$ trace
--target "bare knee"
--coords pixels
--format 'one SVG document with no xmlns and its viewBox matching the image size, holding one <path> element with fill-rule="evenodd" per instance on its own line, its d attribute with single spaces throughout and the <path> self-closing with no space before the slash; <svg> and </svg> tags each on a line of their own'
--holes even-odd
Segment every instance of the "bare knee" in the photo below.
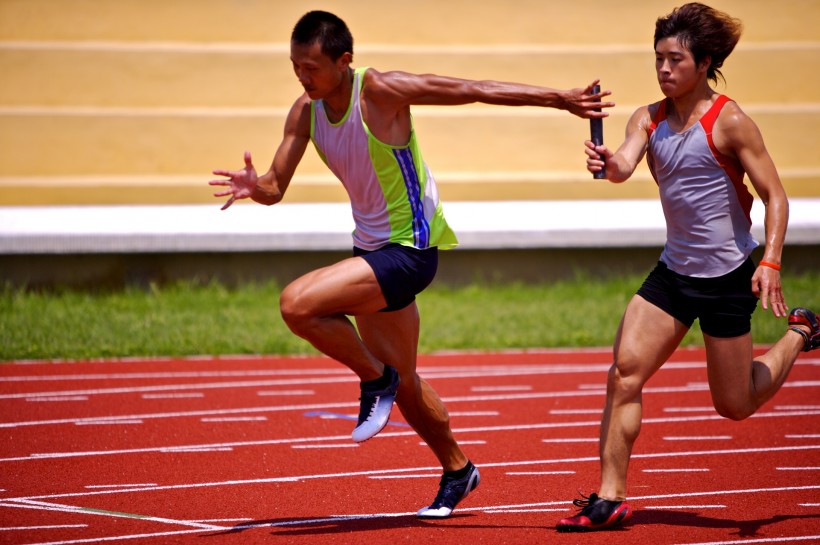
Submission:
<svg viewBox="0 0 820 545">
<path fill-rule="evenodd" d="M 292 331 L 298 335 L 309 327 L 310 320 L 314 317 L 304 299 L 301 289 L 296 285 L 290 283 L 282 292 L 279 299 L 280 313 L 284 321 Z"/>
<path fill-rule="evenodd" d="M 623 360 L 619 360 L 611 366 L 608 374 L 607 387 L 607 395 L 615 399 L 624 400 L 631 400 L 640 395 L 645 382 L 642 376 L 638 373 L 630 371 L 631 366 Z"/>
</svg>

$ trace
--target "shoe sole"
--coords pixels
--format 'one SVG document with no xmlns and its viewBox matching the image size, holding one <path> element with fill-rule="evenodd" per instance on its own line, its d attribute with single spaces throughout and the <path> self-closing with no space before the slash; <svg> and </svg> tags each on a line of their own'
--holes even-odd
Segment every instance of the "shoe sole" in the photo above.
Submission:
<svg viewBox="0 0 820 545">
<path fill-rule="evenodd" d="M 598 525 L 572 524 L 557 524 L 556 529 L 560 533 L 581 532 L 588 532 L 615 529 L 621 526 L 632 518 L 632 511 L 627 504 L 622 504 L 616 511 L 612 513 L 606 521 Z"/>
</svg>

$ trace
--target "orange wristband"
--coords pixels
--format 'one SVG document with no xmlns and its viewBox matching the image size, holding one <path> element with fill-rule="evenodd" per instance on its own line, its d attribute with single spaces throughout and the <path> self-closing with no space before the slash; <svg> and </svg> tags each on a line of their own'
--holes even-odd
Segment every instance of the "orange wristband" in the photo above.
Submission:
<svg viewBox="0 0 820 545">
<path fill-rule="evenodd" d="M 781 270 L 781 266 L 777 264 L 770 262 L 764 261 L 760 261 L 758 266 L 763 266 L 779 271 Z"/>
</svg>

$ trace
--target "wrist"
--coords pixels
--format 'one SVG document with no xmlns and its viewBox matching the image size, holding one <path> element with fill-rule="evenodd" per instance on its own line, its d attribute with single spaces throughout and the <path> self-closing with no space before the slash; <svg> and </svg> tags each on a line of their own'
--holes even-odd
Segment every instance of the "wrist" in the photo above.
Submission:
<svg viewBox="0 0 820 545">
<path fill-rule="evenodd" d="M 771 261 L 766 260 L 762 260 L 759 262 L 759 266 L 770 268 L 774 270 L 779 271 L 781 270 L 781 266 L 780 263 L 778 263 Z"/>
</svg>

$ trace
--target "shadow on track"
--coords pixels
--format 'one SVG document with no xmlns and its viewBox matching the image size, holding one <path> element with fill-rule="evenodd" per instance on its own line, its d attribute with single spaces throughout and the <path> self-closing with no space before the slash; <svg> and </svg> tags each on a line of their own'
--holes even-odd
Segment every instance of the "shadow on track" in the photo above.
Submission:
<svg viewBox="0 0 820 545">
<path fill-rule="evenodd" d="M 393 529 L 434 528 L 443 521 L 421 519 L 412 514 L 400 515 L 367 515 L 296 519 L 288 518 L 251 521 L 237 525 L 227 531 L 210 534 L 205 534 L 200 537 L 214 537 L 238 533 L 261 528 L 275 528 L 271 535 L 278 536 L 300 536 L 346 534 L 353 532 L 367 532 Z M 490 529 L 513 528 L 508 526 L 473 524 L 458 524 L 458 528 Z M 477 516 L 474 514 L 454 514 L 446 520 L 468 519 Z M 517 528 L 530 528 L 522 526 L 513 526 Z"/>
<path fill-rule="evenodd" d="M 761 537 L 761 528 L 789 520 L 812 519 L 820 519 L 820 514 L 794 515 L 778 514 L 766 519 L 748 520 L 738 520 L 724 519 L 704 516 L 694 512 L 657 510 L 646 509 L 644 510 L 636 510 L 631 521 L 627 526 L 636 525 L 662 525 L 733 530 L 729 535 L 734 535 L 743 538 Z"/>
</svg>

